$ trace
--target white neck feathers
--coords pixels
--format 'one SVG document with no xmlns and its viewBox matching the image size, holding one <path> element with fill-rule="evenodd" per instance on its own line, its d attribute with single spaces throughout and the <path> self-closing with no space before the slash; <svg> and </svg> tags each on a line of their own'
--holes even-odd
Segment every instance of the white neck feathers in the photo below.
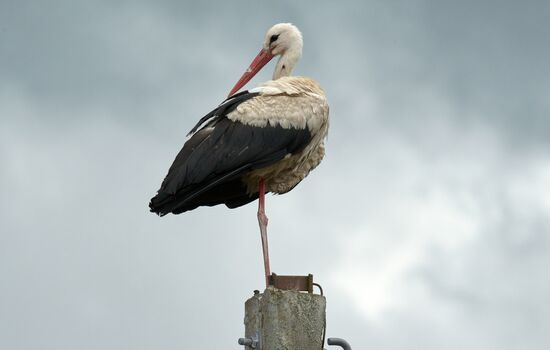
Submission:
<svg viewBox="0 0 550 350">
<path fill-rule="evenodd" d="M 294 68 L 301 57 L 301 49 L 295 49 L 291 48 L 284 52 L 280 57 L 276 65 L 275 70 L 273 74 L 273 80 L 276 80 L 282 77 L 286 76 L 290 76 Z"/>
</svg>

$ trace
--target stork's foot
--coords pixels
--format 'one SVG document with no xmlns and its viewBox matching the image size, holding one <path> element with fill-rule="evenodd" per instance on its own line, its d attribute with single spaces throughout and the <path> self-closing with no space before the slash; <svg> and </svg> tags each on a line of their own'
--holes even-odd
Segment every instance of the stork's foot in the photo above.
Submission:
<svg viewBox="0 0 550 350">
<path fill-rule="evenodd" d="M 267 231 L 267 227 L 268 219 L 265 213 L 259 211 L 257 217 L 258 215 L 258 220 L 260 228 L 262 246 L 264 265 L 265 272 L 266 288 L 269 286 L 269 276 L 271 275 L 270 268 L 269 255 L 268 248 Z"/>
</svg>

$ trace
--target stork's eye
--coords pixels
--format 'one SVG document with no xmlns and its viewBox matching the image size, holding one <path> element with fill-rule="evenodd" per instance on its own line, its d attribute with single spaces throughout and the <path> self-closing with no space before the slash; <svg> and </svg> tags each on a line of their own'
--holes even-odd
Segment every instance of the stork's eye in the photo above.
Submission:
<svg viewBox="0 0 550 350">
<path fill-rule="evenodd" d="M 279 35 L 279 34 L 275 35 L 272 35 L 270 38 L 270 44 L 274 42 L 278 39 Z"/>
</svg>

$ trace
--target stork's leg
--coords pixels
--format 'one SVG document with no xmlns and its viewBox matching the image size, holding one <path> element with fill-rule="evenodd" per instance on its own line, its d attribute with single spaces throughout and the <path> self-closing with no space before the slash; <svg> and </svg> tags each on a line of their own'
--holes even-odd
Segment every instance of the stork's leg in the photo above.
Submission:
<svg viewBox="0 0 550 350">
<path fill-rule="evenodd" d="M 259 185 L 259 200 L 258 213 L 257 213 L 261 236 L 263 255 L 265 272 L 266 284 L 266 289 L 269 285 L 269 277 L 271 274 L 270 269 L 268 247 L 267 233 L 267 229 L 268 219 L 265 213 L 265 182 L 264 178 L 260 178 Z"/>
</svg>

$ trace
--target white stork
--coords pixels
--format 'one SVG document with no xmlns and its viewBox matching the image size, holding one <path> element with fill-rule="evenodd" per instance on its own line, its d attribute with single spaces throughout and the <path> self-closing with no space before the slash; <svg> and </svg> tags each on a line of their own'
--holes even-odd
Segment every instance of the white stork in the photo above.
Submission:
<svg viewBox="0 0 550 350">
<path fill-rule="evenodd" d="M 329 123 L 328 115 L 329 109 L 324 92 L 317 82 L 305 77 L 291 77 L 292 70 L 301 57 L 303 42 L 301 33 L 293 24 L 281 23 L 273 26 L 266 33 L 262 49 L 230 93 L 228 99 L 200 120 L 190 132 L 187 140 L 171 166 L 156 196 L 150 200 L 149 208 L 160 216 L 170 213 L 177 214 L 203 206 L 225 205 L 230 208 L 236 208 L 259 198 L 258 219 L 260 227 L 267 286 L 270 273 L 267 234 L 268 219 L 265 213 L 265 192 L 280 194 L 290 191 L 320 163 L 324 155 L 324 145 Z M 273 80 L 263 83 L 256 88 L 235 94 L 240 89 L 275 56 L 280 56 L 273 75 Z"/>
</svg>

